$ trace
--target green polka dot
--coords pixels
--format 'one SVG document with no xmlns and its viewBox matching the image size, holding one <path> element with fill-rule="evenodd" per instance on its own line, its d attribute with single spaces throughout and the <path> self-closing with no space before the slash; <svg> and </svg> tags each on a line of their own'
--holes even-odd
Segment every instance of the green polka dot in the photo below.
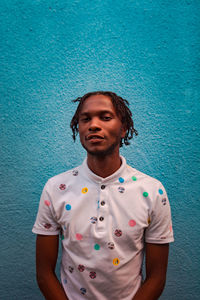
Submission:
<svg viewBox="0 0 200 300">
<path fill-rule="evenodd" d="M 138 179 L 134 176 L 132 176 L 132 180 L 135 181 Z"/>
<path fill-rule="evenodd" d="M 94 247 L 95 250 L 100 250 L 100 245 L 99 244 L 95 244 Z"/>
<path fill-rule="evenodd" d="M 144 197 L 148 197 L 148 193 L 146 192 L 144 192 L 143 195 Z"/>
</svg>

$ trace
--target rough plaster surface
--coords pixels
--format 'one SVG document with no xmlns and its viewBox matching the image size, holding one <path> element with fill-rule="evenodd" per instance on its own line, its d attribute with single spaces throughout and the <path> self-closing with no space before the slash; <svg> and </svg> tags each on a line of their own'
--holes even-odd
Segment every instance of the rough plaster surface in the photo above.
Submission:
<svg viewBox="0 0 200 300">
<path fill-rule="evenodd" d="M 1 164 L 0 217 L 1 221 L 0 298 L 4 300 L 42 299 L 35 280 L 34 254 L 35 238 L 31 231 L 35 218 L 41 191 L 48 178 L 80 163 L 85 156 L 79 142 L 73 144 L 69 125 L 75 106 L 70 100 L 86 92 L 99 89 L 115 91 L 130 101 L 130 106 L 133 111 L 135 125 L 140 134 L 129 147 L 122 149 L 122 154 L 126 156 L 129 164 L 161 180 L 167 189 L 171 203 L 176 242 L 171 246 L 167 285 L 161 300 L 183 300 L 198 299 L 200 292 L 198 283 L 199 275 L 199 211 L 200 207 L 199 162 L 199 121 L 200 109 L 199 66 L 200 2 L 189 0 L 172 1 L 168 0 L 150 1 L 145 0 L 111 1 L 63 1 L 38 0 L 32 1 L 8 0 L 0 2 L 1 25 L 1 50 L 0 54 L 1 68 L 1 148 L 0 152 Z"/>
</svg>

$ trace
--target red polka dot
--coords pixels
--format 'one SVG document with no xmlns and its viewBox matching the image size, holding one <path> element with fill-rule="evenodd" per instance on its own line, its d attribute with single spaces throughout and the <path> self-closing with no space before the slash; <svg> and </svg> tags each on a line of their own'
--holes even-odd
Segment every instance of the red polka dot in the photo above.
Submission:
<svg viewBox="0 0 200 300">
<path fill-rule="evenodd" d="M 61 189 L 59 190 L 65 190 L 66 189 L 66 185 L 64 184 L 60 184 L 59 188 Z"/>
<path fill-rule="evenodd" d="M 130 227 L 134 227 L 136 224 L 135 220 L 130 220 L 128 224 L 129 224 Z"/>
<path fill-rule="evenodd" d="M 77 241 L 78 240 L 82 240 L 83 238 L 83 236 L 81 234 L 77 233 L 76 236 Z"/>
<path fill-rule="evenodd" d="M 45 200 L 44 202 L 46 206 L 50 206 L 50 201 L 49 200 Z"/>
</svg>

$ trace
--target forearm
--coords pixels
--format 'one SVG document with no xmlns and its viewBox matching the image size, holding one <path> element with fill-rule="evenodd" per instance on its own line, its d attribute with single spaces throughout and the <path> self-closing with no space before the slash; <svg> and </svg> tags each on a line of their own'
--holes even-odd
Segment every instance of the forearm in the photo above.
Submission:
<svg viewBox="0 0 200 300">
<path fill-rule="evenodd" d="M 165 280 L 159 280 L 151 278 L 150 279 L 146 279 L 137 292 L 133 298 L 133 300 L 157 300 L 162 293 L 163 290 L 165 285 Z"/>
<path fill-rule="evenodd" d="M 61 284 L 56 276 L 54 272 L 50 271 L 46 272 L 46 273 L 38 275 L 37 278 L 38 285 L 40 289 L 46 300 L 69 300 L 65 293 L 63 288 Z"/>
</svg>

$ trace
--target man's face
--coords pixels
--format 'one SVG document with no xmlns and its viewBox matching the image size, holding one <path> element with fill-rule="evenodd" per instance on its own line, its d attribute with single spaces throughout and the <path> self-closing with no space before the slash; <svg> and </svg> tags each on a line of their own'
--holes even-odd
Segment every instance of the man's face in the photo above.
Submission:
<svg viewBox="0 0 200 300">
<path fill-rule="evenodd" d="M 83 146 L 89 154 L 97 156 L 104 156 L 112 154 L 119 151 L 120 142 L 121 138 L 125 137 L 126 130 L 123 126 L 120 119 L 116 113 L 115 109 L 110 98 L 106 96 L 102 95 L 95 95 L 91 96 L 85 100 L 79 115 L 79 130 L 80 140 Z"/>
</svg>

